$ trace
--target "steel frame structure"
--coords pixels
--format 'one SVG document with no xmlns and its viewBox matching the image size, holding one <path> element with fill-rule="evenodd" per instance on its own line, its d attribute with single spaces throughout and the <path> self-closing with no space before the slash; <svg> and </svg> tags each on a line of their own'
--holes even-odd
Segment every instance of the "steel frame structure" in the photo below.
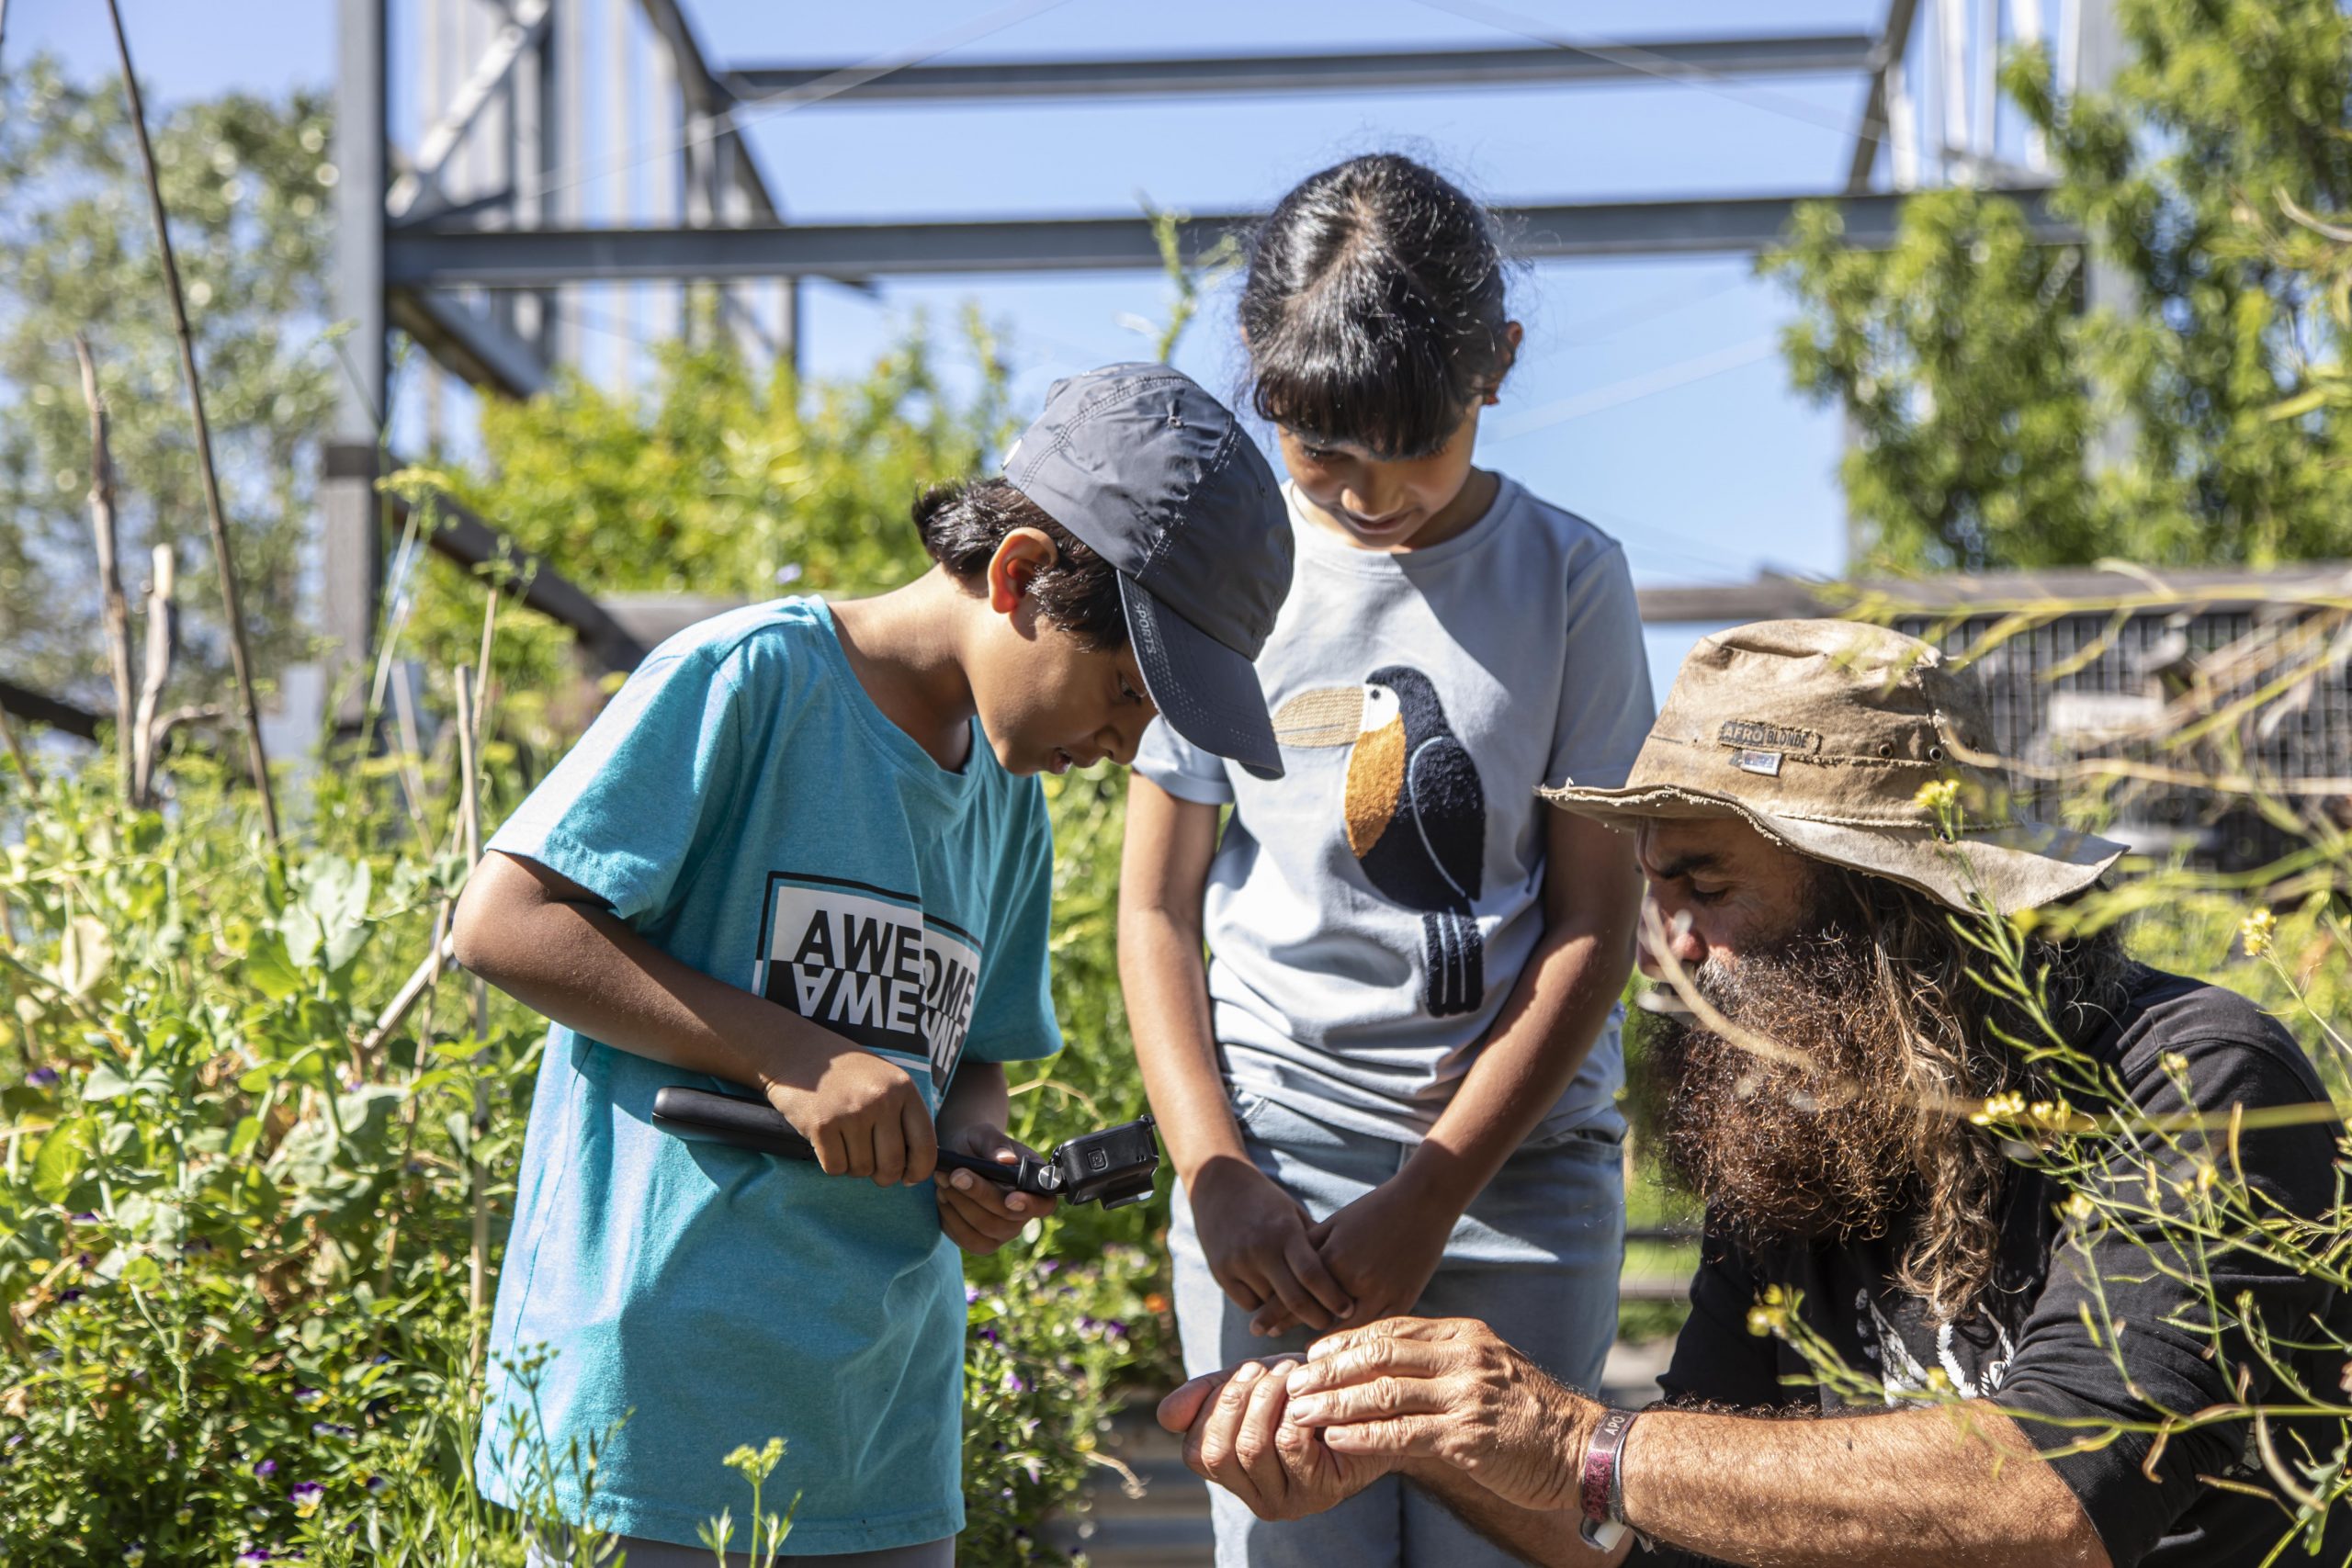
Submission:
<svg viewBox="0 0 2352 1568">
<path fill-rule="evenodd" d="M 1902 194 L 1927 182 L 1967 182 L 2019 195 L 2048 239 L 2068 236 L 2040 207 L 2040 149 L 2003 155 L 1990 62 L 2003 43 L 2058 39 L 2066 85 L 2112 53 L 2104 0 L 1892 0 L 1877 34 L 1742 38 L 1326 54 L 837 65 L 708 64 L 680 0 L 399 0 L 416 26 L 421 130 L 411 156 L 390 141 L 387 0 L 339 0 L 336 313 L 355 327 L 344 344 L 349 386 L 325 459 L 322 509 L 326 638 L 347 660 L 367 655 L 381 582 L 386 511 L 374 488 L 388 405 L 387 331 L 397 326 L 444 372 L 494 396 L 529 395 L 557 366 L 582 362 L 581 291 L 717 288 L 722 324 L 764 353 L 792 355 L 800 278 L 1157 267 L 1160 255 L 1141 215 L 988 222 L 788 224 L 734 118 L 744 106 L 782 101 L 815 106 L 1569 85 L 1635 79 L 1717 81 L 1796 73 L 1860 73 L 1869 93 L 1841 180 L 1829 190 L 1706 200 L 1555 204 L 1521 209 L 1522 249 L 1533 258 L 1752 251 L 1772 241 L 1798 199 L 1841 199 L 1855 243 L 1878 243 L 1891 232 Z M 638 650 L 589 600 L 537 562 L 543 605 L 578 626 L 596 657 L 625 666 Z M 650 122 L 666 145 L 639 179 L 592 158 L 591 104 L 618 146 L 634 148 Z M 1192 218 L 1184 239 L 1196 253 L 1249 220 L 1244 213 Z M 480 559 L 490 546 L 460 530 L 435 540 L 447 553 Z M 772 325 L 763 321 L 754 289 L 775 289 Z"/>
</svg>

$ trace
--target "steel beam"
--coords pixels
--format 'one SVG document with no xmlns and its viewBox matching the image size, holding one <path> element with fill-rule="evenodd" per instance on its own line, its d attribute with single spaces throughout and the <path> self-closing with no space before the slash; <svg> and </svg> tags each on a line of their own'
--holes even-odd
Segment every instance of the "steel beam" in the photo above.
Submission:
<svg viewBox="0 0 2352 1568">
<path fill-rule="evenodd" d="M 408 217 L 419 202 L 437 198 L 442 175 L 448 163 L 518 61 L 539 42 L 548 23 L 550 0 L 523 0 L 509 19 L 500 27 L 490 48 L 423 139 L 413 167 L 395 181 L 387 197 L 387 211 L 394 220 Z"/>
<path fill-rule="evenodd" d="M 1651 624 L 1719 624 L 1840 615 L 1861 600 L 1926 613 L 1996 614 L 2079 605 L 2083 614 L 2103 614 L 2118 602 L 2141 601 L 2170 604 L 2176 595 L 2204 609 L 2245 609 L 2269 604 L 2342 601 L 2352 594 L 2352 561 L 2308 561 L 2269 570 L 2231 567 L 2155 571 L 2148 574 L 2085 568 L 2005 570 L 1915 579 L 1823 581 L 1765 573 L 1750 582 L 1721 585 L 1658 585 L 1636 590 L 1641 619 Z"/>
<path fill-rule="evenodd" d="M 1890 0 L 1886 20 L 1870 57 L 1871 84 L 1849 161 L 1846 189 L 1854 196 L 1867 191 L 1881 143 L 1890 122 L 1889 73 L 1901 71 L 1919 0 Z"/>
<path fill-rule="evenodd" d="M 828 91 L 828 79 L 860 69 L 852 65 L 749 65 L 728 70 L 726 87 L 743 101 L 798 97 L 820 91 L 828 105 L 961 102 L 1048 98 L 1252 95 L 1517 85 L 1559 85 L 1659 77 L 1844 73 L 1867 69 L 1877 40 L 1867 35 L 1676 40 L 1610 46 L 1431 50 L 1250 57 L 1113 58 L 915 64 Z"/>
<path fill-rule="evenodd" d="M 535 288 L 567 282 L 696 279 L 719 280 L 820 275 L 919 275 L 1150 269 L 1162 265 L 1151 227 L 1140 216 L 1021 221 L 802 225 L 734 229 L 610 229 L 522 231 L 400 231 L 390 238 L 387 276 L 401 288 Z M 1763 249 L 1780 239 L 1800 200 L 1832 200 L 1842 206 L 1849 241 L 1865 247 L 1891 241 L 1902 197 L 1820 195 L 1530 207 L 1503 213 L 1516 253 L 1532 260 L 1641 254 L 1735 254 Z M 1181 228 L 1184 250 L 1193 257 L 1255 220 L 1247 214 L 1192 217 Z M 2048 213 L 2039 189 L 2002 192 L 2021 200 L 2038 234 L 2052 241 L 2076 237 Z"/>
<path fill-rule="evenodd" d="M 476 387 L 513 398 L 529 398 L 547 385 L 547 371 L 530 344 L 493 317 L 459 299 L 432 291 L 395 289 L 390 299 L 390 320 L 427 351 L 436 363 Z"/>
<path fill-rule="evenodd" d="M 0 709 L 31 722 L 40 723 L 87 740 L 96 741 L 101 716 L 87 710 L 5 681 L 0 681 Z"/>
<path fill-rule="evenodd" d="M 546 615 L 576 633 L 582 649 L 606 668 L 627 672 L 643 660 L 649 648 L 586 591 L 560 574 L 542 559 L 514 546 L 509 538 L 445 493 L 435 501 L 439 525 L 426 542 L 435 552 L 470 570 L 495 563 L 526 606 Z M 396 515 L 405 518 L 406 501 L 396 497 L 392 502 Z"/>
</svg>

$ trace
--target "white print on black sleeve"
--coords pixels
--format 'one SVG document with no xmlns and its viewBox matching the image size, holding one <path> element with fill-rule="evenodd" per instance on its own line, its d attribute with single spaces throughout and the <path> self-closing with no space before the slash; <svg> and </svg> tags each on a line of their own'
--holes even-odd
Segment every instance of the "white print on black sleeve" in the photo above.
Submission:
<svg viewBox="0 0 2352 1568">
<path fill-rule="evenodd" d="M 927 1063 L 935 1096 L 944 1096 L 968 1033 L 981 953 L 970 933 L 924 912 L 913 896 L 844 880 L 775 871 L 769 875 L 753 989 L 774 1002 L 911 1070 Z"/>
</svg>

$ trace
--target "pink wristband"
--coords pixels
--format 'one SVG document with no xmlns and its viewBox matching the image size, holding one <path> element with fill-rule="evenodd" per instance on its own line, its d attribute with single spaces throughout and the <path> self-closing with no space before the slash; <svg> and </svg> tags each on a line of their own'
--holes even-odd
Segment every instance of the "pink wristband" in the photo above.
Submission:
<svg viewBox="0 0 2352 1568">
<path fill-rule="evenodd" d="M 1622 1490 L 1618 1479 L 1618 1466 L 1627 1437 L 1637 1414 L 1629 1410 L 1606 1409 L 1589 1438 L 1581 1465 L 1579 1495 L 1580 1508 L 1588 1522 L 1587 1536 L 1593 1526 L 1622 1523 Z"/>
</svg>

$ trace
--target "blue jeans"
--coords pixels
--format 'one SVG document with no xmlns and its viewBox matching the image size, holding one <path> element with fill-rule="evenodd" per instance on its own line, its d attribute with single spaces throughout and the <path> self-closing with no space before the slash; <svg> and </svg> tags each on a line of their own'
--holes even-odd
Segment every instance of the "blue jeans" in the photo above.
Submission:
<svg viewBox="0 0 2352 1568">
<path fill-rule="evenodd" d="M 1414 1310 L 1417 1316 L 1477 1318 L 1571 1388 L 1595 1388 L 1615 1333 L 1624 1220 L 1622 1127 L 1612 1116 L 1607 1125 L 1533 1139 L 1515 1152 L 1456 1224 L 1439 1268 Z M 1261 1522 L 1224 1488 L 1210 1487 L 1219 1568 L 1510 1568 L 1519 1561 L 1471 1531 L 1432 1498 L 1392 1475 L 1324 1514 L 1297 1521 Z M 1397 1172 L 1412 1145 L 1335 1128 L 1238 1089 L 1233 1102 L 1251 1160 L 1319 1221 Z M 1200 1375 L 1242 1359 L 1305 1348 L 1316 1336 L 1303 1329 L 1276 1339 L 1259 1338 L 1208 1271 L 1187 1196 L 1179 1189 L 1170 1235 L 1180 1332 L 1187 1374 Z"/>
</svg>

